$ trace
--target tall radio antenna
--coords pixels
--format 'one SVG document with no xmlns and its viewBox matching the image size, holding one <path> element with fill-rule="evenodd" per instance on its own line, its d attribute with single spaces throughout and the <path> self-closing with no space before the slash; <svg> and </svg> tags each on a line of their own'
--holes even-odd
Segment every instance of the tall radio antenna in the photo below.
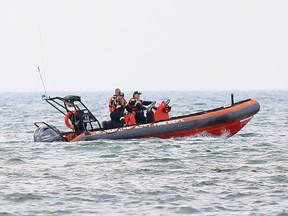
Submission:
<svg viewBox="0 0 288 216">
<path fill-rule="evenodd" d="M 48 98 L 47 91 L 46 75 L 45 65 L 43 44 L 41 31 L 40 22 L 39 25 L 39 30 L 40 40 L 41 46 L 42 60 L 43 70 L 44 68 L 43 73 L 42 73 L 41 73 L 39 65 L 37 68 L 39 73 L 39 74 L 42 84 L 45 94 L 45 97 Z M 42 75 L 43 74 L 43 77 Z"/>
</svg>

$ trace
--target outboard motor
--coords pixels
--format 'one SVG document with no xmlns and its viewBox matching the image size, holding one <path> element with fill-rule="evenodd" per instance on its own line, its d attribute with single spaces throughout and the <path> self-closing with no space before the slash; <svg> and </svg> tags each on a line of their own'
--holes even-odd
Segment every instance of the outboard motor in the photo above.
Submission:
<svg viewBox="0 0 288 216">
<path fill-rule="evenodd" d="M 45 125 L 40 127 L 36 124 L 35 124 L 37 127 L 36 131 L 34 133 L 34 142 L 48 142 L 63 141 L 63 139 L 60 134 L 60 131 L 54 126 L 45 124 Z"/>
</svg>

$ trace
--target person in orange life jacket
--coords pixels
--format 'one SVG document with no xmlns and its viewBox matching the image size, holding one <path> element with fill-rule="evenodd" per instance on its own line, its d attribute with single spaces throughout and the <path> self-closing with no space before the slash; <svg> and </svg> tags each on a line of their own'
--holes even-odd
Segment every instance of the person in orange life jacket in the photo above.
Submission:
<svg viewBox="0 0 288 216">
<path fill-rule="evenodd" d="M 132 97 L 129 101 L 129 106 L 131 107 L 132 111 L 136 113 L 135 116 L 137 124 L 138 123 L 146 123 L 146 118 L 143 111 L 147 109 L 145 106 L 149 105 L 154 102 L 152 101 L 144 101 L 140 100 L 140 96 L 142 93 L 138 91 L 135 91 L 133 94 L 133 99 Z"/>
<path fill-rule="evenodd" d="M 121 127 L 124 126 L 125 122 L 125 113 L 124 115 L 125 108 L 128 112 L 132 113 L 132 109 L 129 107 L 127 102 L 124 98 L 124 93 L 119 93 L 119 95 L 112 100 L 111 104 L 110 103 L 109 105 L 110 115 L 111 121 L 116 124 L 113 124 L 117 127 Z M 111 109 L 110 106 L 110 104 L 111 105 Z"/>
<path fill-rule="evenodd" d="M 114 111 L 114 109 L 112 105 L 114 102 L 113 101 L 117 99 L 118 95 L 119 97 L 121 93 L 121 90 L 118 88 L 115 89 L 115 93 L 109 100 L 109 111 L 110 113 Z"/>
</svg>

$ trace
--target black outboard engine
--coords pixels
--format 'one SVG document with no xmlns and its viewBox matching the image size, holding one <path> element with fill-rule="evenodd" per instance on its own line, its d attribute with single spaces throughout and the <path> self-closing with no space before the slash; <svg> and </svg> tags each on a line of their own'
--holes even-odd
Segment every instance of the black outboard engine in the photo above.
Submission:
<svg viewBox="0 0 288 216">
<path fill-rule="evenodd" d="M 63 138 L 62 138 L 59 130 L 54 126 L 45 124 L 46 125 L 39 127 L 35 122 L 35 124 L 37 127 L 36 131 L 34 133 L 34 142 L 48 142 L 63 141 Z"/>
</svg>

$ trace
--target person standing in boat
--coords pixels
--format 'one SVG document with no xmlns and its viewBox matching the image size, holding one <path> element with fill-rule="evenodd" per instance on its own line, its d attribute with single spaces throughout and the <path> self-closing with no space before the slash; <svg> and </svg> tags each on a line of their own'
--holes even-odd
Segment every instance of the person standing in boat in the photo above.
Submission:
<svg viewBox="0 0 288 216">
<path fill-rule="evenodd" d="M 110 117 L 114 127 L 120 127 L 124 126 L 125 122 L 125 112 L 124 114 L 125 108 L 128 112 L 132 113 L 132 109 L 129 107 L 127 102 L 124 97 L 124 93 L 120 92 L 119 95 L 113 98 L 109 104 Z M 115 94 L 114 96 L 116 95 L 116 91 L 115 90 Z"/>
<path fill-rule="evenodd" d="M 138 91 L 136 91 L 133 93 L 133 97 L 129 100 L 129 103 L 128 103 L 133 112 L 135 112 L 135 118 L 137 123 L 146 123 L 147 121 L 147 120 L 144 114 L 144 110 L 148 110 L 147 109 L 145 106 L 149 105 L 156 102 L 150 101 L 144 101 L 140 100 L 140 96 L 142 93 Z"/>
</svg>

